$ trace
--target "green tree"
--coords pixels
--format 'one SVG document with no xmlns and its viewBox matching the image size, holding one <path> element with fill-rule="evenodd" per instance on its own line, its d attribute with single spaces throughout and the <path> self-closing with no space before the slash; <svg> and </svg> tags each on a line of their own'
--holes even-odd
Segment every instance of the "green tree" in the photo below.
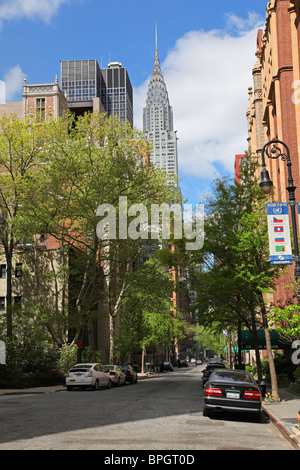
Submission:
<svg viewBox="0 0 300 470">
<path fill-rule="evenodd" d="M 65 257 L 62 273 L 67 273 L 66 278 L 72 280 L 68 288 L 69 305 L 67 322 L 60 322 L 60 326 L 65 324 L 72 337 L 68 340 L 75 342 L 80 335 L 82 329 L 87 329 L 91 354 L 95 356 L 95 321 L 99 315 L 109 314 L 110 324 L 110 360 L 113 360 L 116 319 L 120 313 L 121 301 L 125 293 L 132 265 L 140 259 L 149 248 L 151 240 L 146 240 L 139 236 L 139 225 L 133 214 L 126 222 L 136 224 L 136 238 L 119 235 L 121 214 L 120 197 L 126 197 L 128 208 L 141 203 L 151 212 L 151 203 L 167 202 L 170 198 L 170 192 L 165 176 L 155 170 L 146 161 L 148 147 L 142 133 L 121 122 L 116 118 L 94 113 L 84 115 L 76 120 L 71 116 L 49 122 L 48 133 L 44 146 L 50 161 L 45 169 L 46 183 L 40 188 L 39 203 L 30 205 L 27 210 L 28 220 L 35 224 L 40 233 L 46 233 L 56 238 Z M 101 239 L 97 233 L 97 228 L 102 216 L 98 212 L 99 206 L 111 209 L 116 217 L 116 239 Z M 109 308 L 99 309 L 99 303 Z M 56 338 L 66 336 L 57 333 Z"/>
<path fill-rule="evenodd" d="M 25 242 L 35 243 L 35 228 L 25 223 L 28 202 L 34 204 L 38 201 L 39 195 L 37 189 L 43 180 L 44 165 L 47 161 L 48 156 L 42 143 L 45 136 L 45 123 L 28 120 L 22 122 L 18 120 L 16 116 L 3 115 L 0 120 L 0 241 L 4 251 L 6 262 L 6 277 L 7 281 L 6 294 L 6 321 L 7 335 L 10 339 L 13 334 L 12 275 L 13 265 L 13 254 L 16 247 L 21 250 Z"/>
<path fill-rule="evenodd" d="M 125 294 L 123 298 L 121 307 L 123 313 L 117 339 L 118 349 L 121 357 L 132 356 L 135 350 L 139 349 L 169 346 L 176 336 L 180 334 L 181 325 L 180 321 L 175 319 L 171 313 L 173 305 L 170 299 L 174 288 L 173 281 L 169 273 L 154 256 L 140 266 L 139 269 L 131 271 L 128 277 L 128 282 Z"/>
<path fill-rule="evenodd" d="M 206 203 L 205 239 L 204 248 L 200 253 L 191 254 L 195 264 L 202 263 L 203 269 L 196 271 L 195 280 L 199 300 L 196 306 L 199 310 L 199 321 L 206 325 L 211 321 L 217 321 L 225 323 L 225 328 L 232 324 L 237 327 L 239 319 L 251 332 L 255 341 L 259 381 L 262 377 L 257 335 L 257 329 L 261 328 L 265 329 L 270 365 L 272 364 L 272 356 L 271 343 L 267 341 L 269 337 L 267 317 L 267 306 L 265 300 L 265 294 L 273 291 L 276 280 L 282 268 L 278 266 L 272 266 L 269 261 L 267 221 L 265 202 L 255 177 L 257 166 L 248 155 L 243 162 L 243 169 L 241 173 L 241 185 L 231 181 L 228 177 L 216 181 L 212 196 Z M 273 372 L 272 376 L 274 392 L 278 395 L 276 376 Z"/>
<path fill-rule="evenodd" d="M 282 337 L 292 342 L 299 339 L 300 335 L 300 306 L 296 305 L 290 305 L 283 307 L 274 307 L 268 315 L 269 323 L 272 326 L 279 332 Z"/>
</svg>

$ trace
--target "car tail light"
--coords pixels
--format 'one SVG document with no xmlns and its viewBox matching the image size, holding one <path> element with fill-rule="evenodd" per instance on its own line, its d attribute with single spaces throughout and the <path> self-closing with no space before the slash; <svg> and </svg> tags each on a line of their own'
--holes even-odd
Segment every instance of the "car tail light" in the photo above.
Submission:
<svg viewBox="0 0 300 470">
<path fill-rule="evenodd" d="M 260 392 L 256 390 L 252 391 L 250 390 L 246 390 L 244 394 L 244 398 L 251 399 L 258 399 L 258 401 L 261 397 L 261 396 Z"/>
<path fill-rule="evenodd" d="M 93 372 L 90 370 L 88 373 L 88 377 L 93 377 Z"/>
<path fill-rule="evenodd" d="M 209 377 L 210 375 L 210 373 L 208 372 L 204 372 L 203 376 L 205 377 Z"/>
<path fill-rule="evenodd" d="M 116 375 L 116 372 L 114 371 L 110 371 L 110 375 Z"/>
<path fill-rule="evenodd" d="M 207 387 L 205 391 L 205 395 L 210 396 L 222 396 L 222 390 L 220 388 L 208 387 Z"/>
</svg>

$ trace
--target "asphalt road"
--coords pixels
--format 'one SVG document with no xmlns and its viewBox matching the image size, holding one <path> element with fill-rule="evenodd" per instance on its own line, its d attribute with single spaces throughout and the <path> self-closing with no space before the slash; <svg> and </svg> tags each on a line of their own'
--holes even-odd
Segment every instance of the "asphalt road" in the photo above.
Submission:
<svg viewBox="0 0 300 470">
<path fill-rule="evenodd" d="M 294 450 L 265 416 L 259 423 L 250 417 L 237 415 L 222 415 L 209 418 L 202 415 L 203 395 L 201 367 L 189 367 L 163 373 L 135 384 L 108 390 L 90 391 L 79 390 L 33 395 L 8 395 L 0 397 L 0 450 L 96 450 L 133 452 L 141 450 L 179 451 L 220 450 Z"/>
</svg>

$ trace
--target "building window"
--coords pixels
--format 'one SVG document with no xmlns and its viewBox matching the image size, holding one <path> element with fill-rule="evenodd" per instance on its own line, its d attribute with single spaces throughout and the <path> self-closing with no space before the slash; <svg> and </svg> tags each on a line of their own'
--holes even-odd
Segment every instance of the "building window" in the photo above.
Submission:
<svg viewBox="0 0 300 470">
<path fill-rule="evenodd" d="M 45 119 L 45 98 L 37 98 L 36 101 L 36 113 L 38 117 L 39 115 L 40 120 L 44 121 Z"/>
<path fill-rule="evenodd" d="M 0 311 L 6 310 L 5 309 L 5 297 L 0 297 Z"/>
<path fill-rule="evenodd" d="M 6 265 L 4 264 L 2 264 L 0 268 L 0 277 L 4 279 L 5 277 L 6 279 Z"/>
<path fill-rule="evenodd" d="M 22 277 L 22 263 L 16 263 L 15 270 L 15 277 L 19 278 Z"/>
</svg>

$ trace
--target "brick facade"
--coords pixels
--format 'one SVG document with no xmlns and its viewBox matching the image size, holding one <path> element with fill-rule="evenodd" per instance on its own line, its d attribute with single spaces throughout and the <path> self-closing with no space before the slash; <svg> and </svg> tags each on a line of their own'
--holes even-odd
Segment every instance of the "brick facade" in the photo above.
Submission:
<svg viewBox="0 0 300 470">
<path fill-rule="evenodd" d="M 284 142 L 289 147 L 292 166 L 293 179 L 296 187 L 296 200 L 300 202 L 300 160 L 299 156 L 300 146 L 300 23 L 300 0 L 272 0 L 267 4 L 265 29 L 258 31 L 257 42 L 256 62 L 253 69 L 253 87 L 249 87 L 249 107 L 247 111 L 248 129 L 248 145 L 251 152 L 261 164 L 261 151 L 264 144 L 270 140 L 275 138 Z M 266 164 L 274 185 L 274 194 L 269 197 L 269 201 L 288 202 L 288 193 L 286 189 L 288 183 L 288 167 L 280 158 L 272 160 L 267 158 Z M 290 266 L 287 272 L 278 281 L 276 292 L 273 297 L 273 301 L 283 300 L 285 302 L 295 301 L 292 291 L 288 291 L 285 286 L 290 284 L 294 277 L 294 266 Z"/>
</svg>

